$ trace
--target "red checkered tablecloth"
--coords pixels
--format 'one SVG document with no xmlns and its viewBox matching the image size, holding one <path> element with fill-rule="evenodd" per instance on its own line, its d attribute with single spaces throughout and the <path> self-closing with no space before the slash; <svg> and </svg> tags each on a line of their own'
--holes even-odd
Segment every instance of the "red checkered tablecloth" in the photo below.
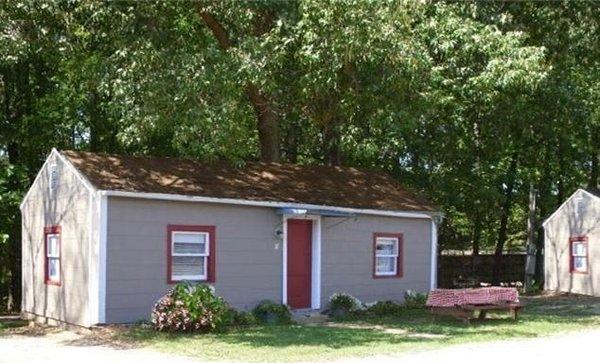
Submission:
<svg viewBox="0 0 600 363">
<path fill-rule="evenodd" d="M 480 305 L 506 303 L 519 303 L 519 298 L 517 288 L 495 287 L 488 287 L 486 288 L 462 289 L 436 289 L 429 294 L 426 304 L 429 307 L 453 307 L 463 305 Z"/>
</svg>

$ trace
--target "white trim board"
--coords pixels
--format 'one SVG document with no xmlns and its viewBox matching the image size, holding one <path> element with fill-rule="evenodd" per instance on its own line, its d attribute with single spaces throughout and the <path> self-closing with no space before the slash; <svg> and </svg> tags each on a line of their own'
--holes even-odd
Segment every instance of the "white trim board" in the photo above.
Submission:
<svg viewBox="0 0 600 363">
<path fill-rule="evenodd" d="M 441 213 L 433 212 L 394 211 L 340 207 L 321 205 L 297 203 L 266 201 L 255 201 L 243 199 L 221 198 L 160 193 L 116 191 L 107 190 L 102 192 L 109 196 L 173 201 L 198 202 L 216 203 L 238 205 L 242 205 L 262 207 L 279 208 L 310 209 L 317 209 L 330 211 L 351 213 L 408 218 L 426 219 L 430 219 Z"/>
<path fill-rule="evenodd" d="M 99 310 L 98 305 L 98 298 L 97 294 L 99 290 L 98 286 L 97 271 L 97 265 L 94 260 L 95 253 L 94 244 L 93 221 L 93 212 L 94 194 L 89 191 L 88 202 L 89 203 L 88 210 L 88 256 L 87 265 L 88 271 L 88 326 L 94 325 L 98 320 L 98 314 Z"/>
<path fill-rule="evenodd" d="M 585 189 L 579 188 L 556 209 L 548 218 L 546 218 L 542 224 L 542 227 L 545 227 L 548 222 L 565 206 L 577 195 L 581 192 L 586 194 L 594 198 L 596 198 L 600 199 L 600 197 L 594 194 L 589 192 Z"/>
<path fill-rule="evenodd" d="M 287 305 L 287 264 L 287 219 L 306 219 L 312 221 L 311 260 L 311 309 L 316 310 L 321 309 L 321 276 L 322 272 L 321 263 L 321 251 L 322 239 L 321 216 L 317 215 L 283 215 L 283 230 L 282 267 L 282 303 Z"/>
<path fill-rule="evenodd" d="M 430 282 L 430 290 L 435 290 L 437 287 L 437 262 L 438 258 L 437 254 L 438 246 L 438 230 L 437 221 L 432 217 L 431 224 L 431 259 Z"/>
<path fill-rule="evenodd" d="M 98 204 L 99 208 L 99 213 L 98 217 L 99 221 L 98 260 L 98 323 L 103 325 L 106 321 L 106 299 L 107 255 L 107 229 L 108 215 L 107 196 L 103 193 L 98 193 L 99 200 Z"/>
</svg>

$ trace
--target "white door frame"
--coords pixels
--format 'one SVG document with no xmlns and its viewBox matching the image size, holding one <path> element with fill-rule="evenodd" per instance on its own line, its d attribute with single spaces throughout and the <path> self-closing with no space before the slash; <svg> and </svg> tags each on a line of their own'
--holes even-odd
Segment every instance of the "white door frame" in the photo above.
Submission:
<svg viewBox="0 0 600 363">
<path fill-rule="evenodd" d="M 282 257 L 283 261 L 282 278 L 282 303 L 287 305 L 287 219 L 303 219 L 312 221 L 312 239 L 311 244 L 312 248 L 311 255 L 311 309 L 320 309 L 321 305 L 321 233 L 321 216 L 317 215 L 301 215 L 283 214 L 283 238 Z"/>
</svg>

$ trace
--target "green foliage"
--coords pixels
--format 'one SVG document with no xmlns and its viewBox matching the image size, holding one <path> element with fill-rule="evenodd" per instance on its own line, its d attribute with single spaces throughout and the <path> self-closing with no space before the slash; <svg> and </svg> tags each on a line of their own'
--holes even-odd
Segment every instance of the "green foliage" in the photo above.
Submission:
<svg viewBox="0 0 600 363">
<path fill-rule="evenodd" d="M 429 296 L 425 293 L 419 293 L 411 290 L 407 290 L 405 293 L 404 298 L 404 306 L 408 308 L 424 308 L 428 297 Z"/>
<path fill-rule="evenodd" d="M 182 332 L 209 332 L 224 327 L 229 321 L 228 311 L 229 309 L 227 304 L 222 298 L 215 295 L 213 287 L 205 284 L 194 284 L 187 282 L 183 282 L 177 284 L 169 293 L 164 296 L 156 303 L 152 313 L 152 323 L 155 329 L 159 331 Z"/>
<path fill-rule="evenodd" d="M 18 205 L 51 147 L 137 154 L 190 157 L 209 161 L 224 159 L 237 163 L 260 158 L 258 112 L 248 100 L 247 84 L 255 84 L 277 116 L 282 162 L 343 164 L 387 170 L 405 185 L 427 194 L 446 214 L 439 239 L 442 250 L 523 250 L 528 190 L 531 182 L 539 191 L 537 219 L 545 218 L 576 188 L 597 183 L 600 166 L 600 83 L 597 5 L 589 1 L 528 2 L 360 1 L 204 1 L 195 3 L 151 1 L 92 2 L 13 0 L 0 4 L 0 236 L 7 236 L 0 245 L 0 305 L 20 306 L 20 234 Z M 224 52 L 200 14 L 210 12 L 226 31 L 231 46 Z M 502 219 L 508 219 L 505 237 L 500 229 Z"/>
<path fill-rule="evenodd" d="M 258 324 L 258 321 L 254 314 L 244 311 L 240 311 L 230 308 L 227 313 L 227 320 L 229 325 L 236 326 L 250 326 Z"/>
<path fill-rule="evenodd" d="M 384 301 L 378 301 L 373 304 L 366 304 L 366 308 L 365 312 L 370 315 L 375 316 L 387 316 L 394 315 L 400 313 L 403 308 L 401 304 L 388 300 Z"/>
<path fill-rule="evenodd" d="M 291 311 L 287 305 L 277 303 L 270 300 L 263 300 L 254 308 L 252 312 L 258 321 L 269 324 L 288 324 L 292 322 L 291 315 Z"/>
<path fill-rule="evenodd" d="M 363 304 L 360 300 L 353 296 L 349 294 L 345 293 L 335 293 L 329 297 L 328 311 L 331 315 L 339 317 L 349 315 L 347 314 L 358 312 L 364 308 Z"/>
</svg>

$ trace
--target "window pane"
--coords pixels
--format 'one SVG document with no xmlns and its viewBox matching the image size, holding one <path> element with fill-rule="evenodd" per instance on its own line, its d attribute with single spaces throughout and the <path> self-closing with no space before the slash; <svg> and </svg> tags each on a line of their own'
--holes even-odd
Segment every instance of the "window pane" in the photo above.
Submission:
<svg viewBox="0 0 600 363">
<path fill-rule="evenodd" d="M 394 273 L 395 271 L 396 259 L 395 257 L 377 257 L 376 260 L 376 272 L 379 273 Z"/>
<path fill-rule="evenodd" d="M 586 271 L 587 269 L 587 259 L 584 257 L 574 257 L 574 269 L 580 271 Z"/>
<path fill-rule="evenodd" d="M 59 281 L 60 279 L 60 260 L 56 258 L 48 258 L 48 278 L 51 280 L 55 281 Z"/>
<path fill-rule="evenodd" d="M 205 270 L 206 266 L 206 257 L 198 256 L 173 256 L 172 263 L 172 275 L 176 278 L 180 276 L 195 276 L 197 277 L 206 275 Z"/>
<path fill-rule="evenodd" d="M 585 243 L 573 243 L 573 255 L 578 256 L 583 256 L 587 255 L 587 247 Z"/>
<path fill-rule="evenodd" d="M 377 249 L 377 255 L 396 255 L 397 253 L 397 240 L 383 239 L 378 239 L 377 242 L 376 251 Z"/>
<path fill-rule="evenodd" d="M 48 235 L 47 238 L 47 256 L 55 257 L 59 257 L 59 248 L 58 235 Z"/>
<path fill-rule="evenodd" d="M 203 233 L 190 233 L 180 232 L 176 232 L 173 234 L 173 238 L 175 242 L 201 243 L 204 243 L 205 239 L 207 235 Z"/>
<path fill-rule="evenodd" d="M 204 243 L 195 243 L 179 242 L 175 242 L 174 245 L 174 251 L 172 251 L 176 254 L 205 254 L 206 252 L 206 244 Z"/>
</svg>

